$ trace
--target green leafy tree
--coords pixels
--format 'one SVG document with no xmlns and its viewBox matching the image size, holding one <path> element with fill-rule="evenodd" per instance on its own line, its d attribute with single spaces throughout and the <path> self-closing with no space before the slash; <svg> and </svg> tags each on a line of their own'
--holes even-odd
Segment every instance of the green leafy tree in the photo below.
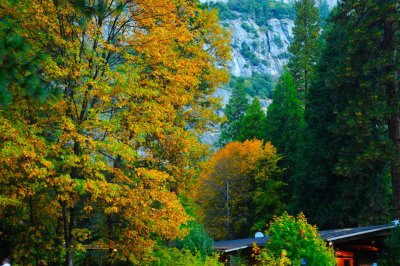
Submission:
<svg viewBox="0 0 400 266">
<path fill-rule="evenodd" d="M 264 249 L 253 248 L 256 254 L 256 259 L 263 265 L 301 265 L 303 260 L 306 260 L 308 265 L 314 266 L 319 265 L 332 266 L 336 265 L 336 259 L 332 248 L 328 248 L 323 240 L 318 234 L 317 228 L 307 223 L 307 221 L 304 215 L 300 213 L 296 218 L 285 213 L 281 217 L 277 217 L 270 225 L 267 233 L 270 238 Z"/>
<path fill-rule="evenodd" d="M 261 108 L 260 101 L 255 97 L 253 101 L 242 118 L 240 124 L 240 131 L 237 140 L 240 141 L 250 140 L 254 138 L 262 140 L 265 139 L 265 122 L 266 116 L 264 112 Z"/>
<path fill-rule="evenodd" d="M 39 64 L 42 60 L 44 56 L 42 53 L 35 52 L 25 39 L 17 32 L 16 27 L 19 26 L 6 17 L 0 20 L 0 101 L 0 105 L 10 104 L 12 100 L 12 93 L 9 91 L 20 87 L 22 95 L 36 99 L 42 98 L 46 93 L 44 84 L 40 84 L 40 79 L 38 78 Z"/>
<path fill-rule="evenodd" d="M 219 27 L 217 14 L 203 9 L 193 1 L 146 0 L 90 1 L 61 1 L 43 0 L 21 1 L 5 0 L 0 2 L 1 33 L 0 64 L 2 90 L 13 96 L 11 104 L 0 106 L 0 226 L 0 250 L 9 243 L 15 265 L 73 265 L 79 263 L 89 244 L 107 249 L 104 259 L 109 266 L 120 263 L 147 264 L 152 260 L 152 250 L 158 240 L 171 241 L 184 236 L 183 226 L 189 219 L 177 195 L 191 193 L 201 160 L 207 155 L 207 147 L 199 142 L 197 137 L 216 121 L 214 113 L 217 103 L 211 96 L 216 87 L 228 78 L 224 67 L 229 54 L 227 33 Z M 57 95 L 40 102 L 25 92 L 33 88 L 24 85 L 32 73 L 48 88 L 57 91 Z M 37 69 L 24 66 L 38 52 L 49 54 Z M 10 19 L 10 27 L 3 23 L 5 18 Z"/>
<path fill-rule="evenodd" d="M 243 84 L 238 81 L 235 87 L 234 87 L 231 95 L 229 101 L 224 110 L 225 115 L 227 119 L 221 126 L 221 135 L 219 141 L 219 146 L 223 146 L 229 142 L 237 140 L 240 133 L 240 129 L 241 121 L 247 110 L 249 106 L 248 100 L 244 88 Z"/>
<path fill-rule="evenodd" d="M 299 205 L 298 210 L 303 210 L 311 220 L 321 227 L 355 226 L 361 224 L 372 224 L 386 221 L 390 216 L 390 192 L 393 187 L 395 207 L 397 206 L 397 193 L 399 186 L 396 176 L 398 152 L 394 136 L 387 133 L 398 127 L 393 119 L 397 116 L 397 98 L 392 95 L 393 68 L 388 51 L 383 50 L 387 33 L 385 29 L 387 15 L 398 16 L 393 10 L 393 2 L 389 1 L 387 5 L 380 5 L 372 1 L 365 1 L 362 5 L 357 1 L 346 1 L 338 7 L 332 18 L 332 24 L 328 26 L 324 42 L 324 47 L 317 68 L 315 81 L 306 97 L 306 109 L 307 135 L 304 154 L 303 167 L 297 171 L 295 198 Z M 392 172 L 392 188 L 391 188 L 389 172 Z M 376 10 L 373 14 L 367 10 Z M 396 37 L 390 40 L 396 41 Z"/>
<path fill-rule="evenodd" d="M 309 88 L 317 59 L 317 51 L 319 44 L 318 40 L 320 29 L 319 12 L 315 0 L 297 0 L 295 4 L 296 15 L 295 24 L 293 31 L 294 38 L 289 48 L 289 50 L 293 56 L 290 61 L 288 66 L 294 78 L 300 96 L 303 97 Z"/>
<path fill-rule="evenodd" d="M 148 265 L 161 266 L 168 265 L 185 266 L 189 265 L 194 266 L 222 266 L 222 263 L 219 262 L 219 255 L 217 254 L 203 258 L 200 254 L 193 254 L 190 250 L 164 246 L 158 245 L 154 252 L 154 258 L 153 262 Z"/>
<path fill-rule="evenodd" d="M 212 238 L 205 229 L 204 226 L 195 221 L 191 221 L 188 223 L 188 227 L 189 233 L 185 237 L 185 238 L 177 240 L 176 245 L 179 249 L 183 249 L 190 250 L 194 255 L 199 254 L 204 258 L 212 254 L 214 250 L 213 246 L 214 242 Z"/>
<path fill-rule="evenodd" d="M 284 71 L 278 82 L 273 95 L 273 101 L 268 110 L 266 124 L 267 139 L 270 140 L 277 149 L 279 154 L 283 155 L 285 157 L 286 165 L 291 172 L 298 158 L 297 159 L 298 152 L 303 142 L 304 118 L 304 109 L 301 102 L 298 97 L 295 83 L 289 71 Z"/>
<path fill-rule="evenodd" d="M 384 241 L 385 249 L 382 250 L 379 255 L 379 259 L 378 261 L 379 265 L 385 266 L 398 265 L 400 262 L 400 227 L 396 226 L 392 231 L 390 236 Z"/>
</svg>

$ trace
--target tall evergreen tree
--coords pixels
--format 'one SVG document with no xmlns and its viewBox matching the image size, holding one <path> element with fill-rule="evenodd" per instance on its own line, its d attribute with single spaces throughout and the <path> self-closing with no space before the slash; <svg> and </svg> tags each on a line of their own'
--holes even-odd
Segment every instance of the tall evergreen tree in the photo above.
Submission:
<svg viewBox="0 0 400 266">
<path fill-rule="evenodd" d="M 303 144 L 304 116 L 304 109 L 301 102 L 298 98 L 295 83 L 290 73 L 286 69 L 278 81 L 278 82 L 273 94 L 273 103 L 269 106 L 267 115 L 266 126 L 267 139 L 271 141 L 273 145 L 277 148 L 279 154 L 283 155 L 283 159 L 281 162 L 282 167 L 286 169 L 283 180 L 289 185 L 285 187 L 284 196 L 287 202 L 293 202 L 290 198 L 293 194 L 293 182 L 291 182 L 292 177 L 296 168 L 297 161 L 300 160 L 299 153 Z"/>
<path fill-rule="evenodd" d="M 265 124 L 266 116 L 264 112 L 261 107 L 260 102 L 256 97 L 253 101 L 247 110 L 247 111 L 241 120 L 240 125 L 240 131 L 237 140 L 240 141 L 250 140 L 254 138 L 261 140 L 265 139 Z"/>
<path fill-rule="evenodd" d="M 385 5 L 370 1 L 360 2 L 351 0 L 340 3 L 338 8 L 332 19 L 333 23 L 328 29 L 325 46 L 318 64 L 315 82 L 311 87 L 306 99 L 307 136 L 303 171 L 299 171 L 296 180 L 296 200 L 299 204 L 299 209 L 304 210 L 312 220 L 322 227 L 350 226 L 383 222 L 389 219 L 390 201 L 390 193 L 389 162 L 398 162 L 395 146 L 387 134 L 388 122 L 397 112 L 398 99 L 389 94 L 395 71 L 391 65 L 394 52 L 386 54 L 385 46 L 386 34 L 386 18 L 399 16 L 388 7 L 394 7 L 394 1 L 388 1 Z M 393 170 L 397 163 L 392 163 L 392 180 L 394 179 Z M 395 180 L 392 189 L 396 191 Z M 396 41 L 393 35 L 391 40 Z"/>
<path fill-rule="evenodd" d="M 322 26 L 326 26 L 325 25 L 330 13 L 330 8 L 328 4 L 327 0 L 319 0 L 319 9 L 321 24 Z"/>
<path fill-rule="evenodd" d="M 319 12 L 315 0 L 296 0 L 295 5 L 296 15 L 295 24 L 293 31 L 294 38 L 288 50 L 293 54 L 288 66 L 295 80 L 299 94 L 303 97 L 304 94 L 309 88 L 317 57 L 316 51 L 318 47 L 318 40 L 320 29 Z"/>
<path fill-rule="evenodd" d="M 227 105 L 226 106 L 224 112 L 226 116 L 227 120 L 221 126 L 221 135 L 219 141 L 219 146 L 223 146 L 229 142 L 237 140 L 240 133 L 241 120 L 245 114 L 249 106 L 249 103 L 244 89 L 243 84 L 238 82 L 233 89 L 232 94 Z"/>
<path fill-rule="evenodd" d="M 287 159 L 285 159 L 292 168 L 296 160 L 295 156 L 296 156 L 299 146 L 302 144 L 303 140 L 302 136 L 304 127 L 304 110 L 300 101 L 298 98 L 294 81 L 291 75 L 288 71 L 285 71 L 280 78 L 273 93 L 273 101 L 268 109 L 266 130 L 267 132 L 267 137 L 277 149 L 279 154 L 281 154 Z"/>
</svg>

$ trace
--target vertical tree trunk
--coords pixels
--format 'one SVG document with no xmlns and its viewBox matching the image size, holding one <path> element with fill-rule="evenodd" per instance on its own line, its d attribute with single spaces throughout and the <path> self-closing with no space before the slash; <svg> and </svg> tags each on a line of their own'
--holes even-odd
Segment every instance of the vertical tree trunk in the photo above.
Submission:
<svg viewBox="0 0 400 266">
<path fill-rule="evenodd" d="M 68 221 L 68 213 L 67 208 L 65 203 L 62 203 L 63 224 L 64 228 L 64 234 L 65 244 L 66 254 L 65 265 L 68 266 L 73 266 L 74 264 L 74 256 L 73 241 L 74 241 L 72 233 L 73 228 L 75 228 L 76 224 L 75 210 L 74 208 L 70 208 L 69 217 L 70 218 Z"/>
<path fill-rule="evenodd" d="M 34 215 L 34 209 L 32 196 L 30 196 L 29 199 L 29 212 L 31 227 L 33 228 L 37 226 Z M 39 248 L 37 243 L 36 240 L 34 244 L 35 250 L 35 259 L 34 257 L 35 264 L 33 265 L 39 265 Z"/>
<path fill-rule="evenodd" d="M 385 62 L 384 73 L 384 82 L 388 99 L 388 106 L 390 109 L 390 116 L 388 121 L 389 137 L 394 142 L 396 150 L 395 156 L 393 156 L 391 163 L 391 170 L 393 193 L 394 214 L 397 219 L 400 218 L 400 161 L 399 163 L 400 155 L 400 123 L 399 100 L 399 91 L 396 78 L 397 74 L 396 63 L 396 42 L 395 38 L 396 28 L 395 21 L 389 16 L 384 23 L 384 58 Z"/>
<path fill-rule="evenodd" d="M 232 237 L 231 222 L 230 224 L 231 218 L 230 201 L 229 187 L 229 183 L 227 180 L 226 185 L 226 220 L 226 225 L 228 237 L 230 239 L 232 239 Z"/>
</svg>

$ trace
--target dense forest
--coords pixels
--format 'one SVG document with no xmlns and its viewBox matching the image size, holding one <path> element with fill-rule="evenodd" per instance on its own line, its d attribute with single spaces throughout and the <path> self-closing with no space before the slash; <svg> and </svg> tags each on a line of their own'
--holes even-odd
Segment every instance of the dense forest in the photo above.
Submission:
<svg viewBox="0 0 400 266">
<path fill-rule="evenodd" d="M 383 224 L 400 217 L 400 159 L 399 30 L 400 14 L 398 0 L 343 0 L 330 12 L 326 1 L 300 0 L 287 4 L 277 1 L 232 1 L 204 5 L 194 0 L 100 0 L 96 1 L 0 0 L 0 258 L 9 258 L 14 265 L 220 265 L 219 256 L 213 249 L 213 240 L 246 238 L 261 230 L 272 237 L 263 249 L 254 247 L 254 259 L 261 265 L 300 265 L 306 257 L 310 265 L 336 265 L 332 247 L 327 247 L 317 233 L 317 229 L 328 229 Z M 233 16 L 254 19 L 261 25 L 273 17 L 294 19 L 293 38 L 288 51 L 290 58 L 277 81 L 268 74 L 254 73 L 249 77 L 229 77 L 230 46 L 228 29 L 220 25 L 218 14 L 222 19 Z M 222 108 L 220 100 L 213 97 L 215 90 L 230 83 L 232 94 L 221 118 L 217 112 Z M 213 148 L 200 141 L 201 137 L 218 124 L 221 128 L 220 140 Z M 398 261 L 400 236 L 390 238 L 385 265 L 392 265 L 387 261 Z M 260 97 L 271 97 L 273 101 L 266 112 L 260 104 Z"/>
</svg>

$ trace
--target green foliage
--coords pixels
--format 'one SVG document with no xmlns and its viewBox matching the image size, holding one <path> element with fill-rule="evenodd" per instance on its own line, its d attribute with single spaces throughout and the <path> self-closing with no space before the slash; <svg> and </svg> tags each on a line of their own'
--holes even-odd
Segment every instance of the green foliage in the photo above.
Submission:
<svg viewBox="0 0 400 266">
<path fill-rule="evenodd" d="M 294 19 L 295 15 L 292 5 L 280 1 L 272 0 L 265 1 L 263 0 L 232 0 L 227 3 L 215 3 L 209 4 L 209 7 L 214 8 L 218 8 L 221 20 L 236 19 L 239 15 L 243 20 L 251 18 L 255 20 L 258 25 L 267 25 L 268 20 L 272 18 L 276 18 L 280 19 L 289 18 Z"/>
<path fill-rule="evenodd" d="M 319 13 L 315 0 L 302 0 L 296 1 L 295 5 L 296 15 L 295 24 L 293 31 L 294 38 L 289 48 L 289 50 L 293 55 L 288 65 L 289 69 L 295 80 L 298 92 L 299 92 L 300 96 L 304 97 L 304 93 L 307 92 L 311 82 L 317 58 L 318 40 L 320 30 Z"/>
<path fill-rule="evenodd" d="M 286 157 L 287 163 L 288 166 L 293 167 L 297 160 L 296 157 L 303 141 L 304 117 L 304 110 L 300 101 L 298 98 L 294 81 L 290 73 L 286 70 L 285 70 L 279 80 L 275 88 L 273 95 L 273 101 L 268 110 L 266 125 L 267 139 L 270 140 L 277 149 L 279 153 Z"/>
<path fill-rule="evenodd" d="M 255 66 L 259 64 L 260 61 L 255 54 L 251 51 L 250 47 L 245 43 L 247 42 L 242 42 L 241 46 L 241 50 L 240 50 L 242 55 L 249 60 L 251 64 Z"/>
<path fill-rule="evenodd" d="M 367 10 L 382 10 L 373 3 L 368 1 L 369 8 L 359 7 L 357 1 L 351 1 L 339 6 L 332 18 L 333 23 L 328 25 L 321 56 L 317 65 L 315 80 L 306 96 L 306 112 L 305 116 L 307 124 L 303 166 L 296 171 L 296 184 L 295 197 L 299 205 L 297 210 L 303 210 L 311 220 L 321 227 L 343 227 L 384 222 L 389 219 L 391 206 L 390 201 L 391 188 L 388 163 L 393 153 L 393 147 L 387 135 L 387 114 L 395 110 L 388 106 L 386 90 L 379 82 L 381 76 L 387 75 L 381 67 L 382 57 L 378 44 L 383 42 L 382 16 L 378 14 L 370 14 Z"/>
<path fill-rule="evenodd" d="M 286 169 L 280 167 L 282 158 L 281 155 L 276 154 L 276 149 L 275 151 L 275 155 L 264 158 L 257 164 L 257 174 L 255 178 L 255 189 L 253 197 L 254 220 L 252 228 L 253 232 L 265 230 L 265 225 L 272 221 L 275 216 L 282 213 L 287 208 L 286 195 L 286 190 L 287 184 L 284 179 Z M 273 146 L 269 143 L 272 148 Z"/>
<path fill-rule="evenodd" d="M 238 82 L 236 86 L 233 89 L 232 94 L 227 105 L 226 106 L 224 112 L 228 120 L 221 125 L 221 135 L 219 141 L 219 146 L 223 146 L 227 143 L 237 139 L 240 133 L 240 123 L 242 118 L 245 114 L 247 110 L 249 105 L 247 97 L 243 85 Z"/>
<path fill-rule="evenodd" d="M 301 265 L 302 259 L 306 259 L 307 265 L 316 266 L 321 265 L 328 266 L 332 266 L 336 265 L 336 261 L 332 248 L 328 248 L 323 240 L 319 237 L 317 228 L 308 224 L 304 215 L 300 214 L 296 217 L 291 216 L 286 213 L 284 213 L 281 217 L 275 218 L 274 222 L 272 222 L 267 232 L 267 233 L 270 238 L 265 247 L 256 258 L 264 265 Z M 283 264 L 275 264 L 280 261 Z"/>
<path fill-rule="evenodd" d="M 234 88 L 236 86 L 243 86 L 246 93 L 253 97 L 272 98 L 273 81 L 271 76 L 268 74 L 262 74 L 254 72 L 251 77 L 231 77 L 230 87 Z M 261 62 L 265 65 L 269 62 Z"/>
<path fill-rule="evenodd" d="M 293 176 L 296 171 L 297 164 L 302 161 L 303 154 L 301 153 L 304 142 L 304 110 L 297 93 L 294 81 L 290 73 L 286 69 L 280 78 L 274 91 L 272 104 L 269 106 L 266 121 L 266 137 L 276 147 L 279 154 L 283 155 L 281 166 L 287 169 L 284 179 L 288 185 L 283 196 L 290 197 L 293 195 Z M 293 203 L 293 199 L 288 197 L 287 201 Z"/>
<path fill-rule="evenodd" d="M 38 53 L 35 53 L 23 38 L 17 33 L 15 23 L 10 22 L 8 18 L 3 18 L 0 22 L 0 101 L 0 105 L 10 104 L 12 100 L 12 95 L 11 90 L 16 90 L 18 87 L 24 90 L 20 93 L 34 99 L 40 99 L 45 95 L 45 91 L 37 75 L 39 71 L 39 63 L 43 60 L 44 56 Z"/>
<path fill-rule="evenodd" d="M 277 48 L 281 49 L 283 48 L 283 44 L 281 39 L 280 39 L 279 35 L 274 35 L 274 43 L 279 47 Z"/>
<path fill-rule="evenodd" d="M 254 138 L 259 139 L 265 139 L 265 122 L 266 116 L 264 112 L 261 108 L 260 101 L 255 97 L 253 101 L 242 118 L 240 124 L 240 130 L 239 134 L 237 138 L 238 141 L 250 140 Z"/>
<path fill-rule="evenodd" d="M 184 249 L 180 250 L 176 248 L 172 247 L 158 246 L 154 252 L 154 260 L 152 265 L 157 266 L 165 266 L 169 265 L 184 266 L 190 265 L 197 266 L 213 266 L 222 265 L 218 260 L 219 257 L 218 254 L 204 258 L 199 254 L 193 255 L 191 251 Z"/>
<path fill-rule="evenodd" d="M 379 255 L 378 265 L 386 266 L 399 265 L 400 261 L 400 226 L 396 226 L 392 231 L 390 236 L 384 241 L 385 247 L 381 252 Z"/>
<path fill-rule="evenodd" d="M 178 249 L 190 250 L 194 254 L 199 254 L 204 258 L 212 254 L 214 250 L 213 251 L 213 246 L 214 242 L 203 226 L 195 221 L 191 221 L 188 225 L 189 232 L 184 239 L 180 239 L 176 241 L 176 245 Z"/>
<path fill-rule="evenodd" d="M 319 0 L 319 8 L 320 18 L 322 26 L 325 26 L 326 24 L 327 19 L 329 18 L 330 12 L 330 8 L 327 2 L 327 0 Z"/>
<path fill-rule="evenodd" d="M 256 33 L 255 29 L 250 26 L 247 22 L 243 22 L 241 25 L 241 26 L 246 32 L 255 34 Z"/>
</svg>

